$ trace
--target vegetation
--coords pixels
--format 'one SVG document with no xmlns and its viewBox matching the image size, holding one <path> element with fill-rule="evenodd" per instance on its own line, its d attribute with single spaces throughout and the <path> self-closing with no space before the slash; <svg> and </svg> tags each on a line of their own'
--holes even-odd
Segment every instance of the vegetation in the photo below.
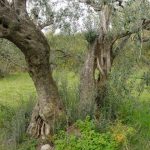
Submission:
<svg viewBox="0 0 150 150">
<path fill-rule="evenodd" d="M 98 149 L 107 149 L 105 150 L 114 149 L 121 149 L 121 147 L 132 149 L 149 149 L 150 122 L 149 117 L 150 119 L 149 109 L 150 105 L 149 100 L 150 96 L 149 91 L 149 87 L 147 87 L 139 96 L 135 95 L 127 99 L 126 100 L 122 98 L 115 92 L 117 97 L 111 95 L 112 101 L 109 102 L 109 107 L 103 108 L 102 115 L 100 119 L 98 120 L 94 118 L 92 120 L 88 116 L 85 121 L 79 120 L 77 119 L 82 117 L 78 115 L 78 108 L 77 104 L 79 100 L 79 90 L 78 92 L 79 77 L 75 73 L 68 71 L 64 71 L 63 74 L 65 74 L 63 78 L 60 79 L 62 72 L 54 72 L 54 76 L 57 81 L 59 88 L 60 94 L 62 98 L 68 115 L 67 116 L 64 130 L 61 129 L 61 126 L 57 126 L 56 131 L 56 135 L 49 139 L 54 142 L 57 150 L 63 150 L 64 145 L 67 150 L 71 147 L 74 147 L 74 149 L 82 149 L 84 146 L 88 149 L 92 149 L 97 145 Z M 37 141 L 26 136 L 25 131 L 33 105 L 32 106 L 31 101 L 35 102 L 34 101 L 35 90 L 32 82 L 28 75 L 23 73 L 18 73 L 7 76 L 0 81 L 1 88 L 0 92 L 1 92 L 0 96 L 1 102 L 0 123 L 2 131 L 0 135 L 1 139 L 1 150 L 9 149 L 10 144 L 6 149 L 6 143 L 11 142 L 11 149 L 26 150 L 24 149 L 34 150 L 37 145 Z M 113 105 L 115 107 L 116 121 L 111 121 L 109 116 Z M 134 76 L 136 80 L 137 76 L 141 77 L 142 71 L 138 76 L 135 71 Z M 118 107 L 116 110 L 116 103 L 118 103 Z M 10 141 L 10 137 L 14 139 Z M 14 90 L 14 92 L 10 92 Z M 72 122 L 76 122 L 75 124 Z"/>
<path fill-rule="evenodd" d="M 89 119 L 88 115 L 85 121 L 78 120 L 75 124 L 74 127 L 70 127 L 70 129 L 68 129 L 67 133 L 63 131 L 57 134 L 55 142 L 56 148 L 56 150 L 77 150 L 81 149 L 94 150 L 103 150 L 101 149 L 108 150 L 113 150 L 117 149 L 118 145 L 111 133 L 100 133 L 94 130 L 96 129 L 95 125 L 93 121 L 90 121 L 90 117 Z M 73 133 L 71 133 L 71 129 Z"/>
<path fill-rule="evenodd" d="M 139 0 L 129 1 L 121 0 L 64 0 L 63 2 L 58 0 L 35 0 L 29 1 L 23 0 L 0 0 L 0 132 L 0 150 L 42 150 L 48 147 L 47 149 L 66 150 L 149 150 L 150 146 L 150 61 L 150 46 L 149 42 L 150 32 L 150 2 Z M 59 8 L 60 3 L 63 7 Z"/>
</svg>

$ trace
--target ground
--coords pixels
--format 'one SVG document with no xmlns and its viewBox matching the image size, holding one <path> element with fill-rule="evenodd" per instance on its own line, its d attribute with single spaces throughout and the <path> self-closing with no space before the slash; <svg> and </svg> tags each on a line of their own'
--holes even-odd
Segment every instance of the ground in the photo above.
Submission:
<svg viewBox="0 0 150 150">
<path fill-rule="evenodd" d="M 3 150 L 11 149 L 26 150 L 26 149 L 31 150 L 35 150 L 36 141 L 32 139 L 29 140 L 24 133 L 26 128 L 25 124 L 27 123 L 34 103 L 36 95 L 35 89 L 32 81 L 27 73 L 15 73 L 0 79 L 0 108 L 1 106 L 0 113 L 0 127 L 2 132 L 0 132 L 0 149 Z M 123 120 L 124 126 L 131 127 L 136 130 L 135 135 L 129 139 L 130 141 L 128 146 L 132 147 L 132 150 L 149 150 L 150 144 L 150 96 L 149 86 L 135 101 L 130 103 L 126 103 L 121 109 L 122 113 L 120 120 Z M 67 73 L 67 79 L 69 84 L 68 88 L 70 88 L 70 96 L 71 92 L 75 86 L 74 86 L 78 81 L 78 80 L 74 73 Z M 72 102 L 68 102 L 66 98 L 66 106 L 74 107 L 76 98 L 72 95 Z M 61 79 L 58 83 L 59 86 L 62 86 L 63 81 Z M 59 78 L 59 74 L 54 73 L 55 79 Z M 118 134 L 117 138 L 122 139 L 122 135 Z M 10 148 L 8 143 L 12 143 Z M 64 91 L 59 90 L 63 93 Z M 29 148 L 26 147 L 28 144 Z M 7 146 L 5 145 L 7 142 Z M 117 129 L 117 124 L 116 127 Z"/>
</svg>

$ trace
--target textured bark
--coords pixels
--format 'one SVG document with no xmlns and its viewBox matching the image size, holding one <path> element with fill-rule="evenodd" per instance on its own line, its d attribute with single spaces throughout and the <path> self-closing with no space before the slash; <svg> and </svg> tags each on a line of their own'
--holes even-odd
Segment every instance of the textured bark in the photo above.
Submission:
<svg viewBox="0 0 150 150">
<path fill-rule="evenodd" d="M 79 108 L 81 114 L 83 115 L 79 115 L 85 117 L 87 114 L 92 113 L 95 106 L 94 100 L 96 92 L 94 80 L 95 64 L 94 66 L 95 54 L 95 47 L 97 43 L 97 41 L 94 42 L 94 43 L 89 46 L 89 50 L 85 60 L 85 62 L 81 71 L 80 78 L 80 99 Z"/>
<path fill-rule="evenodd" d="M 107 93 L 107 83 L 109 74 L 111 70 L 113 58 L 112 55 L 112 37 L 108 36 L 104 34 L 103 37 L 99 38 L 99 47 L 95 50 L 97 50 L 96 55 L 97 59 L 96 66 L 98 68 L 99 72 L 99 76 L 96 82 L 97 89 L 97 93 L 96 102 L 98 106 L 103 106 L 105 99 L 105 97 Z"/>
<path fill-rule="evenodd" d="M 81 82 L 80 87 L 80 104 L 79 104 L 82 115 L 84 117 L 89 114 L 94 113 L 94 110 L 96 110 L 96 108 L 95 106 L 101 107 L 104 105 L 105 101 L 105 97 L 107 93 L 107 83 L 109 74 L 111 70 L 112 64 L 112 49 L 111 38 L 109 39 L 96 39 L 94 44 L 91 47 L 85 61 L 80 77 Z M 97 78 L 95 78 L 96 69 L 98 71 Z"/>
<path fill-rule="evenodd" d="M 139 24 L 138 25 L 136 24 L 134 28 L 133 27 L 131 31 L 125 30 L 119 31 L 118 33 L 114 33 L 114 35 L 111 35 L 112 32 L 109 32 L 110 28 L 110 24 L 112 15 L 113 15 L 112 10 L 114 9 L 112 3 L 116 1 L 115 0 L 110 3 L 106 1 L 104 1 L 100 3 L 97 2 L 99 1 L 85 0 L 78 0 L 82 3 L 84 3 L 88 5 L 94 9 L 97 13 L 98 14 L 100 19 L 99 30 L 98 35 L 99 33 L 99 37 L 95 39 L 94 45 L 91 45 L 91 49 L 88 52 L 88 56 L 85 61 L 80 78 L 81 79 L 80 94 L 80 107 L 84 106 L 81 110 L 83 109 L 83 113 L 90 114 L 85 111 L 89 109 L 90 105 L 88 105 L 92 103 L 90 101 L 96 100 L 97 106 L 101 107 L 102 106 L 104 105 L 105 101 L 105 97 L 108 91 L 107 86 L 108 77 L 112 67 L 113 61 L 120 51 L 125 45 L 131 34 L 137 33 L 142 29 L 146 30 L 150 30 L 150 20 L 144 19 L 139 20 Z M 120 46 L 115 51 L 112 51 L 114 43 L 121 38 L 123 40 L 120 42 Z M 95 71 L 95 70 L 99 70 L 98 80 L 97 78 L 96 80 L 94 76 Z M 119 8 L 120 6 L 123 8 L 122 2 L 119 1 Z"/>
<path fill-rule="evenodd" d="M 25 56 L 26 61 L 28 65 L 28 70 L 29 74 L 33 80 L 37 93 L 38 97 L 38 101 L 33 111 L 31 120 L 30 124 L 28 128 L 28 133 L 35 137 L 39 137 L 48 135 L 48 134 L 52 133 L 53 129 L 54 122 L 59 119 L 60 119 L 63 114 L 62 108 L 61 107 L 57 88 L 53 80 L 50 68 L 49 62 L 49 58 L 50 48 L 46 39 L 43 34 L 39 29 L 30 19 L 26 12 L 25 7 L 25 0 L 20 1 L 15 1 L 14 5 L 10 10 L 10 7 L 0 7 L 0 36 L 7 39 L 15 44 L 22 51 Z"/>
<path fill-rule="evenodd" d="M 99 30 L 99 37 L 95 39 L 95 40 L 94 44 L 91 45 L 91 49 L 89 51 L 88 56 L 85 61 L 85 64 L 84 64 L 81 76 L 81 85 L 80 89 L 81 93 L 80 98 L 80 106 L 83 102 L 87 106 L 84 106 L 86 110 L 89 106 L 89 103 L 95 103 L 90 101 L 96 100 L 96 102 L 98 106 L 102 105 L 105 96 L 106 90 L 106 85 L 109 73 L 111 69 L 112 63 L 112 51 L 113 39 L 109 34 L 108 36 L 110 21 L 111 9 L 108 5 L 104 5 L 101 9 L 102 9 L 99 13 L 100 19 L 101 17 L 101 22 Z M 99 72 L 97 81 L 95 78 L 95 72 L 96 68 Z"/>
</svg>

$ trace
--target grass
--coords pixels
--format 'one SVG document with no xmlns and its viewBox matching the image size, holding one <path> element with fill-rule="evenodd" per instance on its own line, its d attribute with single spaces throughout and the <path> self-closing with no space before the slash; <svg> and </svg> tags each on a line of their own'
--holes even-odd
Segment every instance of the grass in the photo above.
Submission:
<svg viewBox="0 0 150 150">
<path fill-rule="evenodd" d="M 35 89 L 33 83 L 31 79 L 27 73 L 15 73 L 17 74 L 12 74 L 7 76 L 4 78 L 0 79 L 0 104 L 14 108 L 16 108 L 21 105 L 19 104 L 23 102 L 19 100 L 27 101 L 31 95 L 35 95 Z"/>
<path fill-rule="evenodd" d="M 35 93 L 35 89 L 33 83 L 28 74 L 24 73 L 15 73 L 17 74 L 12 74 L 0 79 L 0 131 L 1 129 L 0 136 L 0 148 L 1 150 L 5 150 L 9 149 L 13 150 L 17 149 L 18 143 L 21 143 L 24 137 L 24 136 L 26 129 L 27 124 L 33 107 L 36 94 Z"/>
<path fill-rule="evenodd" d="M 139 97 L 138 101 L 133 109 L 132 120 L 132 125 L 134 125 L 137 131 L 137 133 L 134 139 L 134 141 L 132 145 L 134 149 L 141 150 L 149 150 L 150 146 L 150 92 L 149 94 L 148 90 L 145 90 Z M 137 143 L 139 144 L 136 144 Z"/>
<path fill-rule="evenodd" d="M 36 94 L 35 89 L 33 83 L 31 79 L 27 73 L 18 73 L 9 75 L 4 78 L 0 79 L 0 128 L 2 132 L 0 134 L 0 149 L 2 150 L 13 149 L 23 150 L 30 149 L 34 150 L 34 146 L 36 145 L 36 141 L 28 139 L 23 133 L 25 132 L 25 124 L 27 121 L 25 117 L 24 117 L 26 112 L 29 112 L 29 116 L 33 106 L 32 100 L 35 99 Z M 121 110 L 120 115 L 118 119 L 122 121 L 125 126 L 134 128 L 136 130 L 136 134 L 130 140 L 127 146 L 124 146 L 130 150 L 149 150 L 150 144 L 150 98 L 149 87 L 146 88 L 136 99 L 127 101 L 121 106 Z M 69 117 L 74 121 L 78 118 L 76 110 L 77 110 L 76 105 L 79 99 L 79 93 L 78 89 L 79 79 L 77 75 L 71 72 L 61 71 L 63 72 L 54 72 L 54 77 L 57 81 L 59 87 L 59 91 L 63 101 Z M 11 146 L 4 149 L 2 145 L 3 143 L 2 139 L 10 142 Z M 10 140 L 12 136 L 14 141 L 11 144 Z M 61 77 L 63 73 L 63 79 Z M 18 143 L 20 144 L 18 149 Z"/>
</svg>

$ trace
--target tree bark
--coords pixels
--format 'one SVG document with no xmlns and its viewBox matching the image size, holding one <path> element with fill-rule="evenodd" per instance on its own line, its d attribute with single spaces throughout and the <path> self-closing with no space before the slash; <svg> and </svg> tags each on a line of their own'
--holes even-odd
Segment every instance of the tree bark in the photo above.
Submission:
<svg viewBox="0 0 150 150">
<path fill-rule="evenodd" d="M 146 30 L 150 30 L 150 20 L 146 19 L 143 19 L 139 20 L 138 25 L 136 24 L 130 31 L 126 30 L 123 30 L 116 33 L 111 34 L 110 30 L 113 30 L 110 26 L 111 19 L 113 14 L 112 11 L 114 9 L 112 5 L 111 5 L 114 1 L 110 3 L 105 1 L 99 4 L 93 1 L 85 0 L 80 0 L 80 2 L 82 2 L 88 5 L 94 9 L 97 13 L 98 14 L 100 19 L 99 30 L 99 37 L 95 39 L 95 45 L 91 45 L 91 49 L 88 52 L 88 56 L 85 61 L 80 78 L 81 79 L 80 84 L 81 82 L 80 91 L 80 106 L 84 105 L 83 110 L 86 114 L 90 114 L 84 110 L 88 110 L 90 106 L 91 101 L 96 100 L 97 106 L 102 107 L 105 103 L 105 98 L 108 91 L 107 86 L 108 78 L 112 67 L 113 61 L 120 51 L 132 34 L 137 33 L 142 29 Z M 123 39 L 119 46 L 115 51 L 115 52 L 112 51 L 114 43 L 119 39 Z M 98 79 L 95 78 L 94 75 L 95 70 L 99 70 Z M 122 7 L 121 3 L 118 5 Z"/>
<path fill-rule="evenodd" d="M 111 70 L 112 64 L 112 38 L 106 35 L 105 35 L 101 38 L 99 38 L 99 47 L 95 50 L 97 51 L 96 54 L 97 59 L 96 64 L 97 69 L 98 67 L 99 72 L 99 76 L 96 82 L 97 92 L 96 102 L 99 107 L 104 105 L 105 101 L 105 99 L 107 92 L 107 83 L 109 74 Z"/>
<path fill-rule="evenodd" d="M 112 63 L 112 52 L 113 38 L 109 35 L 108 34 L 109 30 L 111 9 L 108 5 L 104 5 L 101 9 L 102 9 L 99 13 L 101 20 L 99 31 L 99 37 L 95 39 L 94 44 L 91 45 L 91 49 L 89 51 L 88 56 L 85 61 L 85 63 L 83 67 L 81 77 L 80 75 L 81 81 L 81 85 L 80 89 L 81 93 L 80 98 L 80 106 L 83 102 L 87 106 L 83 106 L 87 109 L 87 107 L 91 107 L 88 104 L 92 102 L 89 102 L 95 100 L 92 103 L 96 102 L 97 106 L 102 106 L 104 102 L 105 95 L 107 90 L 107 88 L 106 86 L 109 73 L 111 69 Z M 97 69 L 99 71 L 97 80 L 95 77 L 95 73 Z M 94 94 L 94 95 L 92 94 L 93 92 Z M 87 112 L 86 116 L 88 114 Z"/>
<path fill-rule="evenodd" d="M 58 93 L 58 90 L 54 81 L 52 75 L 49 63 L 49 58 L 50 48 L 48 43 L 45 37 L 38 27 L 31 21 L 27 14 L 22 7 L 24 6 L 25 0 L 22 0 L 23 4 L 18 3 L 18 7 L 15 7 L 16 9 L 11 9 L 8 7 L 2 7 L 0 10 L 0 37 L 7 39 L 15 44 L 22 51 L 25 56 L 26 61 L 28 65 L 28 71 L 30 76 L 33 80 L 37 92 L 38 98 L 37 96 L 38 101 L 33 111 L 30 124 L 28 128 L 28 133 L 35 137 L 44 137 L 49 134 L 52 134 L 55 121 L 56 121 L 62 118 L 64 114 L 63 112 Z M 19 10 L 18 12 L 18 8 L 21 8 L 21 13 Z"/>
<path fill-rule="evenodd" d="M 89 50 L 85 60 L 85 62 L 81 71 L 80 78 L 80 98 L 79 109 L 81 114 L 80 116 L 84 117 L 82 118 L 86 117 L 87 114 L 92 114 L 95 107 L 95 102 L 94 102 L 96 91 L 95 81 L 94 77 L 95 69 L 95 52 L 95 48 L 97 44 L 97 41 L 96 41 L 89 46 Z"/>
<path fill-rule="evenodd" d="M 95 40 L 95 44 L 91 45 L 91 48 L 88 53 L 88 57 L 86 59 L 83 67 L 82 72 L 80 76 L 81 83 L 80 88 L 80 106 L 83 106 L 83 102 L 85 106 L 81 109 L 85 108 L 83 109 L 89 110 L 86 108 L 90 107 L 89 103 L 90 104 L 95 102 L 92 100 L 97 100 L 95 101 L 97 105 L 97 106 L 101 106 L 104 104 L 104 100 L 107 92 L 107 82 L 108 78 L 112 65 L 112 44 L 111 38 L 109 39 L 105 38 L 107 39 L 97 39 Z M 97 78 L 95 76 L 96 74 Z M 97 73 L 96 71 L 97 69 Z"/>
</svg>

